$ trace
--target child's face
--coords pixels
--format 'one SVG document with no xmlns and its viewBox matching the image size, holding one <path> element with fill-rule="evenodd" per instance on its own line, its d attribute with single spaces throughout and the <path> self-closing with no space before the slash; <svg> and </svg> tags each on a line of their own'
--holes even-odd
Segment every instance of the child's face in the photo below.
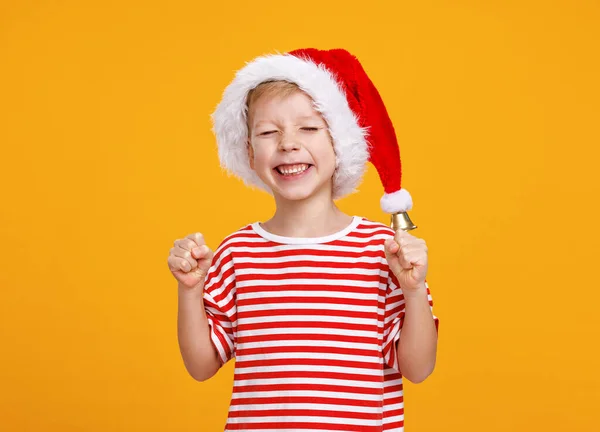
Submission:
<svg viewBox="0 0 600 432">
<path fill-rule="evenodd" d="M 262 181 L 270 187 L 276 198 L 290 201 L 301 200 L 317 195 L 331 197 L 333 175 L 335 170 L 336 158 L 326 122 L 320 114 L 313 107 L 312 99 L 303 92 L 297 91 L 286 97 L 261 97 L 251 105 L 248 117 L 250 134 L 248 151 L 250 159 L 250 164 Z"/>
</svg>

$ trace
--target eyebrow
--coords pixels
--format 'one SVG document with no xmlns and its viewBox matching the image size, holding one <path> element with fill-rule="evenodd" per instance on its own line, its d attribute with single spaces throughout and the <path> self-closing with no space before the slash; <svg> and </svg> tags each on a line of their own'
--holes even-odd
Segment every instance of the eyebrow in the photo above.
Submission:
<svg viewBox="0 0 600 432">
<path fill-rule="evenodd" d="M 322 121 L 322 118 L 317 115 L 306 115 L 308 116 L 303 116 L 297 118 L 300 120 L 317 120 Z"/>
<path fill-rule="evenodd" d="M 273 122 L 267 121 L 260 121 L 256 123 L 255 126 L 256 127 L 260 126 L 262 124 L 269 124 Z"/>
<path fill-rule="evenodd" d="M 297 117 L 297 120 L 303 121 L 304 120 L 315 120 L 323 122 L 325 121 L 317 115 L 306 115 L 308 116 L 303 116 Z M 255 127 L 257 127 L 264 123 L 269 124 L 273 123 L 272 122 L 267 120 L 259 120 L 255 125 Z"/>
</svg>

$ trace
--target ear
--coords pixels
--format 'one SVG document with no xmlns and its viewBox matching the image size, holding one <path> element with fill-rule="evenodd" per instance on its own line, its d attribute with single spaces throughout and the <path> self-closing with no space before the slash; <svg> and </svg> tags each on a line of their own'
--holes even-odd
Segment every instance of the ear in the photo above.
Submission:
<svg viewBox="0 0 600 432">
<path fill-rule="evenodd" d="M 250 166 L 253 171 L 254 169 L 254 151 L 251 143 L 249 139 L 246 142 L 248 155 L 249 161 Z"/>
</svg>

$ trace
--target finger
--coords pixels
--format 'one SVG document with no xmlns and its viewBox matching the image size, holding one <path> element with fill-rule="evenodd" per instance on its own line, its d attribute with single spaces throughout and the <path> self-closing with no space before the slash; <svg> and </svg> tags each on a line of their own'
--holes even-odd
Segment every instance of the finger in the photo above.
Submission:
<svg viewBox="0 0 600 432">
<path fill-rule="evenodd" d="M 411 256 L 419 253 L 423 250 L 421 246 L 412 244 L 409 244 L 401 247 L 401 252 L 399 252 L 405 256 L 409 255 Z"/>
<path fill-rule="evenodd" d="M 400 265 L 402 268 L 407 270 L 412 268 L 413 266 L 411 263 L 410 259 L 410 255 L 406 253 L 402 250 L 401 252 L 397 254 Z"/>
<path fill-rule="evenodd" d="M 212 261 L 214 254 L 214 253 L 209 247 L 205 245 L 201 247 L 201 255 L 202 259 L 205 259 L 209 261 Z"/>
<path fill-rule="evenodd" d="M 178 264 L 177 257 L 176 257 L 171 254 L 168 257 L 167 261 L 168 265 L 170 271 L 180 271 L 181 269 Z"/>
<path fill-rule="evenodd" d="M 415 238 L 409 232 L 402 229 L 399 229 L 395 231 L 394 236 L 395 239 L 398 240 L 402 238 L 408 238 L 412 237 Z"/>
<path fill-rule="evenodd" d="M 408 258 L 413 267 L 426 265 L 427 259 L 425 255 L 421 253 L 417 253 L 414 255 L 412 255 Z"/>
<path fill-rule="evenodd" d="M 398 273 L 401 269 L 399 262 L 399 259 L 397 254 L 398 246 L 391 238 L 386 240 L 384 250 L 385 248 L 385 253 L 387 262 L 390 270 L 394 273 Z"/>
<path fill-rule="evenodd" d="M 182 249 L 190 251 L 191 256 L 198 259 L 204 257 L 207 253 L 208 247 L 204 243 L 203 237 L 201 233 L 196 233 L 188 236 L 184 239 L 179 240 L 176 242 L 176 246 L 180 246 Z M 198 241 L 200 244 L 199 246 Z"/>
<path fill-rule="evenodd" d="M 178 240 L 175 244 L 176 248 L 177 246 L 183 249 L 191 251 L 192 249 L 193 248 L 197 246 L 195 242 L 191 239 L 188 237 Z"/>
<path fill-rule="evenodd" d="M 401 249 L 405 247 L 414 243 L 417 239 L 413 236 L 401 230 L 397 231 L 394 237 L 395 242 L 398 243 L 398 244 Z"/>
<path fill-rule="evenodd" d="M 410 264 L 411 268 L 413 268 L 417 266 L 421 266 L 426 264 L 427 260 L 427 254 L 420 250 L 417 250 L 412 252 L 407 253 L 404 257 L 407 263 Z"/>
<path fill-rule="evenodd" d="M 193 241 L 194 245 L 190 248 L 192 255 L 196 258 L 200 258 L 206 255 L 209 249 L 205 242 L 203 235 L 198 232 L 197 233 L 191 234 L 187 237 Z"/>
<path fill-rule="evenodd" d="M 197 262 L 195 258 L 193 257 L 192 256 L 190 251 L 186 249 L 184 249 L 178 246 L 177 246 L 173 248 L 172 249 L 172 255 L 183 259 L 187 261 L 189 265 L 189 268 L 194 268 L 197 266 Z"/>
<path fill-rule="evenodd" d="M 186 238 L 191 240 L 195 243 L 194 247 L 197 246 L 201 246 L 206 244 L 202 233 L 197 232 L 187 236 Z"/>
<path fill-rule="evenodd" d="M 184 259 L 173 255 L 168 256 L 168 264 L 171 271 L 177 271 L 185 273 L 189 272 L 192 268 L 187 260 Z"/>
<path fill-rule="evenodd" d="M 209 257 L 211 251 L 209 247 L 205 245 L 201 245 L 203 246 L 198 246 L 193 248 L 192 251 L 193 256 L 197 259 L 205 259 Z"/>
<path fill-rule="evenodd" d="M 385 249 L 386 253 L 394 254 L 397 253 L 400 248 L 399 244 L 392 238 L 390 238 L 385 240 Z"/>
</svg>

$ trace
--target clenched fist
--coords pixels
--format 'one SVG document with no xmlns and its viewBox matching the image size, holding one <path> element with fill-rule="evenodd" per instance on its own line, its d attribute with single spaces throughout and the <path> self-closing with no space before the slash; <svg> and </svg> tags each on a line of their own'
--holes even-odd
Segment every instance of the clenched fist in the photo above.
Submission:
<svg viewBox="0 0 600 432">
<path fill-rule="evenodd" d="M 183 239 L 179 239 L 174 242 L 174 246 L 170 250 L 170 254 L 168 258 L 168 265 L 170 270 L 176 279 L 183 285 L 188 288 L 196 288 L 200 286 L 204 283 L 206 275 L 211 265 L 213 256 L 213 252 L 205 243 L 202 233 L 195 233 L 187 236 Z"/>
<path fill-rule="evenodd" d="M 416 237 L 402 230 L 397 230 L 394 237 L 385 241 L 385 251 L 390 270 L 394 273 L 404 293 L 408 295 L 423 288 L 428 266 L 427 246 L 424 240 Z"/>
</svg>

